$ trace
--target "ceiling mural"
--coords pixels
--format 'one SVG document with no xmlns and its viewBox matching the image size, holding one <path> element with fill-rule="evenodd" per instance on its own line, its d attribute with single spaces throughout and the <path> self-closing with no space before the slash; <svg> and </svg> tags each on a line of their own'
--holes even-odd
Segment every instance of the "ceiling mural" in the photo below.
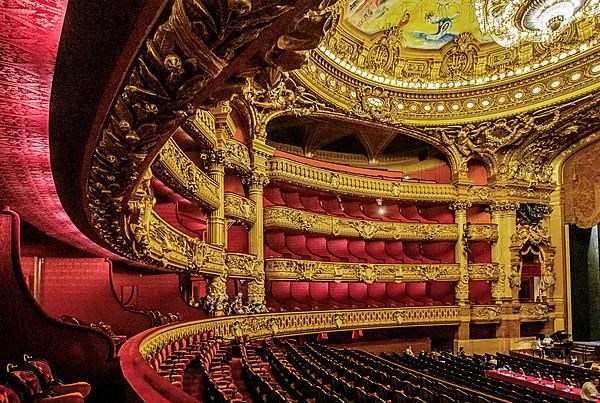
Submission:
<svg viewBox="0 0 600 403">
<path fill-rule="evenodd" d="M 476 40 L 483 43 L 492 41 L 490 37 L 482 33 L 476 18 L 473 0 L 418 0 L 414 1 L 392 0 L 349 0 L 346 5 L 344 20 L 365 34 L 370 35 L 387 30 L 396 26 L 403 26 L 403 39 L 406 47 L 417 49 L 439 49 L 446 44 L 452 41 L 461 33 L 469 32 Z"/>
</svg>

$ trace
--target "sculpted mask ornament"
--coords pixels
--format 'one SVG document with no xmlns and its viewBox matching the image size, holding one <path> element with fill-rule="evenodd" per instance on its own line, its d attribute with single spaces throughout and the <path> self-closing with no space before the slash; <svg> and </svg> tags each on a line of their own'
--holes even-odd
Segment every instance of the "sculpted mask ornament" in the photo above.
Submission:
<svg viewBox="0 0 600 403">
<path fill-rule="evenodd" d="M 396 321 L 398 325 L 402 325 L 405 321 L 406 317 L 406 312 L 404 311 L 398 311 L 394 312 L 394 318 Z"/>
<path fill-rule="evenodd" d="M 361 267 L 357 268 L 357 276 L 359 280 L 367 284 L 372 284 L 376 281 L 377 277 L 377 272 L 374 267 L 373 267 L 369 265 L 364 265 Z"/>
<path fill-rule="evenodd" d="M 337 314 L 337 313 L 332 316 L 332 318 L 333 322 L 337 329 L 339 329 L 342 327 L 344 319 L 344 316 L 341 314 Z"/>
</svg>

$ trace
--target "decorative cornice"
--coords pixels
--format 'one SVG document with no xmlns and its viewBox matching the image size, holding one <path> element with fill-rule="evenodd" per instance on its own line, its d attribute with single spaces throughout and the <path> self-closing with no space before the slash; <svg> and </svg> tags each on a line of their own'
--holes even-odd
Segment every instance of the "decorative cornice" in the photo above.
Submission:
<svg viewBox="0 0 600 403">
<path fill-rule="evenodd" d="M 471 305 L 471 322 L 501 322 L 501 306 L 497 305 Z"/>
<path fill-rule="evenodd" d="M 468 224 L 469 229 L 470 241 L 483 241 L 494 242 L 498 240 L 498 228 L 496 224 Z"/>
<path fill-rule="evenodd" d="M 225 264 L 228 278 L 247 278 L 256 279 L 262 282 L 264 278 L 263 261 L 258 259 L 253 255 L 238 253 L 226 253 Z"/>
<path fill-rule="evenodd" d="M 213 318 L 205 320 L 186 322 L 160 328 L 146 336 L 140 343 L 139 350 L 144 360 L 149 360 L 153 354 L 169 343 L 188 336 L 210 331 L 214 332 L 215 337 L 230 340 L 235 339 L 240 333 L 248 335 L 253 339 L 260 339 L 275 336 L 286 336 L 343 330 L 395 327 L 399 326 L 430 325 L 449 325 L 458 324 L 460 320 L 460 308 L 456 306 L 441 306 L 437 307 L 366 309 L 297 312 L 245 315 L 235 315 Z"/>
<path fill-rule="evenodd" d="M 326 235 L 330 236 L 368 239 L 421 240 L 442 240 L 453 241 L 458 239 L 458 230 L 456 224 L 427 224 L 372 221 L 335 217 L 312 213 L 281 206 L 272 206 L 264 208 L 264 228 L 278 228 Z"/>
<path fill-rule="evenodd" d="M 237 194 L 229 192 L 224 192 L 224 208 L 226 217 L 235 219 L 247 224 L 251 225 L 256 222 L 256 203 L 252 200 Z"/>
<path fill-rule="evenodd" d="M 172 139 L 165 143 L 152 167 L 153 173 L 162 181 L 182 196 L 195 203 L 211 209 L 215 209 L 219 207 L 218 189 L 218 184 L 192 162 Z"/>
<path fill-rule="evenodd" d="M 335 192 L 341 194 L 370 197 L 380 197 L 391 200 L 418 200 L 448 202 L 453 201 L 456 197 L 456 191 L 454 185 L 418 183 L 380 179 L 332 171 L 315 167 L 284 158 L 274 157 L 269 162 L 269 169 L 268 173 L 271 180 L 278 180 L 312 188 Z"/>
<path fill-rule="evenodd" d="M 182 126 L 186 133 L 202 146 L 211 149 L 216 147 L 218 142 L 216 134 L 215 119 L 211 112 L 199 108 L 195 110 L 193 115 L 188 118 Z"/>
<path fill-rule="evenodd" d="M 307 281 L 362 282 L 369 284 L 376 282 L 398 282 L 445 281 L 457 281 L 460 274 L 459 264 L 379 264 L 336 262 L 324 262 L 289 259 L 274 258 L 265 260 L 265 269 L 267 280 Z"/>
</svg>

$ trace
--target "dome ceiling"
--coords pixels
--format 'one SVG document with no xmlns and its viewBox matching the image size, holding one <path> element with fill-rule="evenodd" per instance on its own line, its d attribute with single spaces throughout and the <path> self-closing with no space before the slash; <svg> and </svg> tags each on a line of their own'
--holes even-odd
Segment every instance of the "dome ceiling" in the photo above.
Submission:
<svg viewBox="0 0 600 403">
<path fill-rule="evenodd" d="M 475 121 L 511 115 L 580 97 L 600 88 L 600 54 L 596 37 L 600 29 L 600 18 L 596 15 L 584 16 L 570 24 L 551 42 L 520 42 L 510 47 L 502 47 L 481 31 L 476 12 L 476 1 L 428 0 L 413 2 L 397 0 L 351 0 L 338 3 L 333 24 L 316 50 L 311 52 L 308 62 L 295 76 L 313 92 L 333 105 L 359 116 L 394 124 L 399 123 L 431 125 Z"/>
</svg>

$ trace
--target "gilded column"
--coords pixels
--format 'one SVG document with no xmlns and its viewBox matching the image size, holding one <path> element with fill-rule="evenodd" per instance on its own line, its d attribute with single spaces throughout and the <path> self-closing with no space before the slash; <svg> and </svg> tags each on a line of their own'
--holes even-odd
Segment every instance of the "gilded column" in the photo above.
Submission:
<svg viewBox="0 0 600 403">
<path fill-rule="evenodd" d="M 223 157 L 221 151 L 215 150 L 205 155 L 208 161 L 208 173 L 209 177 L 217 182 L 218 186 L 218 194 L 219 204 L 218 208 L 209 212 L 207 223 L 207 239 L 208 243 L 224 247 L 226 242 L 226 230 L 224 204 L 224 170 Z"/>
<path fill-rule="evenodd" d="M 466 211 L 469 206 L 470 208 L 471 203 L 465 200 L 458 200 L 449 206 L 454 212 L 455 219 L 458 229 L 458 239 L 455 248 L 455 257 L 456 261 L 459 265 L 460 271 L 460 278 L 455 289 L 455 296 L 456 300 L 459 305 L 464 305 L 468 304 L 469 296 L 469 280 L 468 265 L 469 237 L 467 225 L 467 216 Z"/>
<path fill-rule="evenodd" d="M 254 140 L 252 143 L 252 154 L 253 164 L 251 174 L 242 180 L 249 186 L 249 198 L 256 203 L 256 221 L 249 231 L 249 253 L 257 257 L 256 272 L 256 278 L 248 284 L 248 302 L 255 304 L 262 303 L 265 299 L 265 291 L 264 280 L 265 276 L 264 265 L 264 232 L 263 209 L 263 189 L 269 182 L 267 171 L 268 160 L 273 154 L 274 148 L 267 146 L 262 140 Z"/>
<path fill-rule="evenodd" d="M 512 300 L 518 298 L 518 288 L 520 285 L 520 270 L 512 260 L 511 245 L 511 240 L 516 228 L 516 211 L 519 203 L 503 201 L 505 202 L 495 202 L 490 205 L 492 223 L 497 225 L 498 233 L 498 241 L 492 244 L 492 261 L 499 263 L 499 280 L 492 285 L 492 296 L 494 303 L 510 302 Z"/>
</svg>

